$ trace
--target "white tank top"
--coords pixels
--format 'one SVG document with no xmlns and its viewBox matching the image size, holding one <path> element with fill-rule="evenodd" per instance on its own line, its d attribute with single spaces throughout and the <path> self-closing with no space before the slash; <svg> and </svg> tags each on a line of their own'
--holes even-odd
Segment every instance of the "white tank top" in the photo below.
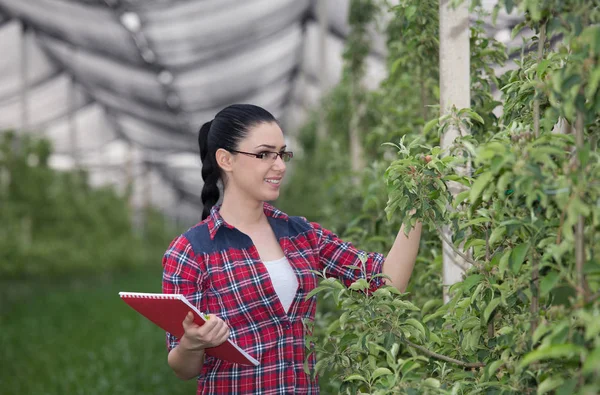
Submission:
<svg viewBox="0 0 600 395">
<path fill-rule="evenodd" d="M 298 287 L 298 283 L 296 275 L 294 271 L 286 257 L 284 257 L 276 260 L 263 262 L 268 272 L 276 293 L 286 312 L 288 311 L 294 299 Z"/>
</svg>

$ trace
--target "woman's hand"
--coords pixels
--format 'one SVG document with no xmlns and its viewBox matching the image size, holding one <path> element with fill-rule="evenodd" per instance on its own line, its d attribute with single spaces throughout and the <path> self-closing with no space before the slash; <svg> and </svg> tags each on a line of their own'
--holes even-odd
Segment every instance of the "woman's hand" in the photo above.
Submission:
<svg viewBox="0 0 600 395">
<path fill-rule="evenodd" d="M 201 326 L 199 326 L 193 322 L 193 314 L 189 312 L 182 324 L 185 332 L 179 344 L 189 351 L 198 351 L 217 346 L 223 343 L 228 339 L 230 332 L 228 325 L 220 318 L 214 315 L 209 315 L 206 322 Z"/>
</svg>

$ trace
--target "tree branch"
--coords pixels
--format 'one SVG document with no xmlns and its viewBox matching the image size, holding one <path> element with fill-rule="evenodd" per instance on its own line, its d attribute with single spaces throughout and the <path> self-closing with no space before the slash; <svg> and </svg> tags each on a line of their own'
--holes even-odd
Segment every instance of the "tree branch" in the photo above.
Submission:
<svg viewBox="0 0 600 395">
<path fill-rule="evenodd" d="M 584 230 L 585 220 L 583 215 L 579 215 L 575 231 L 575 244 L 576 266 L 578 291 L 578 295 L 582 300 L 586 300 L 590 292 L 585 276 L 584 267 L 586 259 L 585 248 L 585 237 Z M 575 136 L 577 151 L 577 155 L 583 147 L 584 143 L 584 114 L 578 110 L 577 115 L 575 129 Z M 577 165 L 580 177 L 583 170 L 577 158 Z"/>
<path fill-rule="evenodd" d="M 481 362 L 470 363 L 461 361 L 444 355 L 433 352 L 422 346 L 413 343 L 407 339 L 403 337 L 404 342 L 408 345 L 420 351 L 424 354 L 431 357 L 448 362 L 467 368 L 479 368 L 487 366 Z"/>
<path fill-rule="evenodd" d="M 536 91 L 533 106 L 533 112 L 534 130 L 534 134 L 535 138 L 538 138 L 540 133 L 540 101 L 538 97 Z M 538 41 L 538 45 L 537 60 L 538 64 L 542 61 L 543 57 L 544 47 L 546 39 L 546 23 L 542 22 L 540 29 Z"/>
<path fill-rule="evenodd" d="M 452 241 L 448 239 L 441 228 L 436 224 L 432 221 L 435 227 L 443 241 L 450 246 L 451 249 L 459 256 L 467 262 L 476 267 L 479 267 L 479 264 L 469 257 L 463 253 L 454 245 Z M 453 262 L 458 266 L 465 271 L 469 268 L 463 265 L 458 262 Z"/>
<path fill-rule="evenodd" d="M 533 334 L 537 328 L 538 323 L 539 307 L 539 261 L 534 251 L 532 254 L 532 283 L 533 287 L 532 292 L 532 298 L 530 307 L 531 319 L 531 333 Z"/>
</svg>

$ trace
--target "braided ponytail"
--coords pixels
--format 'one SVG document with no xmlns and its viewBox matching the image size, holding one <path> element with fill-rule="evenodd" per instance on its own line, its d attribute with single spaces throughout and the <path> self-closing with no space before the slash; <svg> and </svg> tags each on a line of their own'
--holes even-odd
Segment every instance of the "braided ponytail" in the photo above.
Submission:
<svg viewBox="0 0 600 395">
<path fill-rule="evenodd" d="M 204 181 L 204 185 L 201 194 L 201 198 L 203 206 L 202 221 L 209 216 L 211 208 L 218 202 L 220 196 L 220 192 L 217 184 L 219 179 L 219 170 L 216 163 L 215 150 L 209 149 L 209 133 L 212 121 L 208 121 L 202 126 L 199 132 L 198 140 L 200 151 L 200 155 L 202 163 L 202 177 Z"/>
<path fill-rule="evenodd" d="M 205 123 L 200 129 L 198 139 L 202 164 L 202 176 L 204 184 L 201 194 L 201 198 L 203 206 L 202 221 L 208 217 L 212 208 L 219 201 L 220 193 L 217 184 L 221 176 L 221 170 L 216 161 L 216 153 L 219 148 L 229 151 L 236 150 L 241 140 L 247 136 L 250 128 L 261 123 L 278 122 L 271 113 L 260 107 L 248 104 L 233 104 L 220 111 L 213 120 Z"/>
</svg>

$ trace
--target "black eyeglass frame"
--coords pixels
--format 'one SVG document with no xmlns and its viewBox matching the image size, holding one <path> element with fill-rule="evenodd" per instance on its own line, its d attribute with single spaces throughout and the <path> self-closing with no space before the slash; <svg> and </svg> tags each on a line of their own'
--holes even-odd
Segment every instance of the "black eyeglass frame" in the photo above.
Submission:
<svg viewBox="0 0 600 395">
<path fill-rule="evenodd" d="M 264 151 L 260 153 L 253 153 L 241 151 L 234 150 L 230 150 L 230 152 L 232 152 L 246 155 L 256 157 L 254 158 L 261 159 L 261 160 L 265 158 L 265 154 L 275 154 L 276 156 L 271 160 L 275 161 L 277 160 L 277 156 L 281 157 L 282 161 L 285 162 L 289 162 L 293 157 L 293 152 L 291 151 L 283 151 L 279 152 L 269 151 Z M 284 155 L 288 155 L 290 159 L 286 160 L 284 159 Z"/>
</svg>

